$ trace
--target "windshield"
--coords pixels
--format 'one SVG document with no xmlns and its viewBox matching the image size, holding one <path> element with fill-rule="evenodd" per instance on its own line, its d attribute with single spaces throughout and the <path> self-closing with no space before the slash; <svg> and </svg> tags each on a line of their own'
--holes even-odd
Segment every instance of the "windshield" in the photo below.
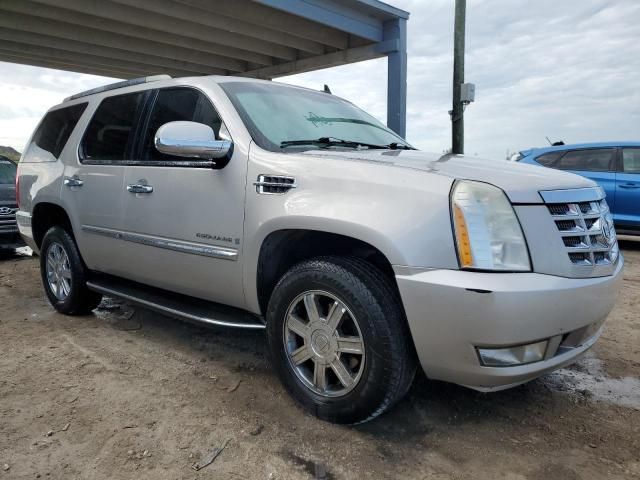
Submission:
<svg viewBox="0 0 640 480">
<path fill-rule="evenodd" d="M 347 141 L 350 145 L 321 141 L 321 148 L 357 148 L 376 145 L 383 146 L 394 144 L 401 146 L 409 145 L 404 140 L 373 117 L 350 103 L 324 92 L 317 92 L 284 85 L 252 82 L 224 82 L 220 84 L 236 108 L 257 144 L 264 149 L 272 151 L 283 151 L 317 149 L 319 145 L 300 143 L 304 141 L 333 139 Z"/>
<path fill-rule="evenodd" d="M 0 159 L 0 184 L 15 184 L 16 167 L 14 163 L 8 160 L 4 160 Z"/>
</svg>

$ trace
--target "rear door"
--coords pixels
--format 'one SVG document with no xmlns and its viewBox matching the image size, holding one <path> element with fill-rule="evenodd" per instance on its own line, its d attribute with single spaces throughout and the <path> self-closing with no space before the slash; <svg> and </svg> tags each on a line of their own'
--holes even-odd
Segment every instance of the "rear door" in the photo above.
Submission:
<svg viewBox="0 0 640 480">
<path fill-rule="evenodd" d="M 616 208 L 614 212 L 614 221 L 622 227 L 627 226 L 633 228 L 640 228 L 640 147 L 633 148 L 621 148 L 621 157 L 620 168 L 616 175 Z"/>
<path fill-rule="evenodd" d="M 554 163 L 554 168 L 571 172 L 588 178 L 598 183 L 604 190 L 606 194 L 606 200 L 612 212 L 614 212 L 617 200 L 616 195 L 616 148 L 591 148 L 585 149 L 571 150 L 567 152 Z"/>
<path fill-rule="evenodd" d="M 138 151 L 137 162 L 125 168 L 125 187 L 143 185 L 147 192 L 123 192 L 124 204 L 124 237 L 128 244 L 126 251 L 130 267 L 125 277 L 139 282 L 193 296 L 241 307 L 244 303 L 240 257 L 244 218 L 244 202 L 247 162 L 246 152 L 236 148 L 228 164 L 222 169 L 214 170 L 205 162 L 192 158 L 176 157 L 160 153 L 154 146 L 155 133 L 160 126 L 170 121 L 193 121 L 209 125 L 219 139 L 222 135 L 229 139 L 226 129 L 211 100 L 200 90 L 189 87 L 172 87 L 155 91 Z"/>
<path fill-rule="evenodd" d="M 92 116 L 82 137 L 78 153 L 78 159 L 65 162 L 64 181 L 61 196 L 72 220 L 77 242 L 84 260 L 90 269 L 117 275 L 123 275 L 129 267 L 122 252 L 123 246 L 117 238 L 122 226 L 122 217 L 125 197 L 124 182 L 124 164 L 131 159 L 139 122 L 149 91 L 142 91 L 129 94 L 109 96 L 102 100 Z"/>
</svg>

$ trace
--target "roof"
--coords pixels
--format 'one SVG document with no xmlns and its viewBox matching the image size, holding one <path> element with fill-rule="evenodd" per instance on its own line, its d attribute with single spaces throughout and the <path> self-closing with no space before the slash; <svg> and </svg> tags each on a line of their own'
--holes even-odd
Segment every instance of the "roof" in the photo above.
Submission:
<svg viewBox="0 0 640 480">
<path fill-rule="evenodd" d="M 104 0 L 99 2 L 82 0 L 3 0 L 0 4 L 0 61 L 4 61 L 121 78 L 143 77 L 162 73 L 177 77 L 200 75 L 238 75 L 269 79 L 280 76 L 381 57 L 402 48 L 400 35 L 393 26 L 409 18 L 407 12 L 377 0 Z"/>
<path fill-rule="evenodd" d="M 541 147 L 536 147 L 521 151 L 520 154 L 527 156 L 533 154 L 537 154 L 558 151 L 591 148 L 603 148 L 626 147 L 640 147 L 640 141 L 611 141 L 609 142 L 603 142 L 581 143 L 555 146 Z"/>
</svg>

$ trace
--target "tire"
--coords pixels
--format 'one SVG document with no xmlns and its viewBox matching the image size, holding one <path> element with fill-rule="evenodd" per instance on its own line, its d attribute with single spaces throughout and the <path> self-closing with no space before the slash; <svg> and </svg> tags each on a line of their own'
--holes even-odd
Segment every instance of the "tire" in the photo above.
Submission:
<svg viewBox="0 0 640 480">
<path fill-rule="evenodd" d="M 417 365 L 415 351 L 398 295 L 383 273 L 367 262 L 352 257 L 320 257 L 295 265 L 279 281 L 272 294 L 267 311 L 267 334 L 271 360 L 281 380 L 293 398 L 308 411 L 323 420 L 343 424 L 357 424 L 371 420 L 389 409 L 405 395 L 412 383 Z M 335 330 L 330 326 L 336 324 L 332 312 L 344 312 Z"/>
<path fill-rule="evenodd" d="M 64 229 L 58 226 L 54 226 L 47 231 L 42 242 L 40 259 L 41 275 L 44 288 L 50 302 L 57 311 L 66 315 L 87 315 L 97 307 L 102 299 L 102 295 L 88 289 L 86 285 L 87 275 L 87 269 L 81 257 L 73 237 Z"/>
</svg>

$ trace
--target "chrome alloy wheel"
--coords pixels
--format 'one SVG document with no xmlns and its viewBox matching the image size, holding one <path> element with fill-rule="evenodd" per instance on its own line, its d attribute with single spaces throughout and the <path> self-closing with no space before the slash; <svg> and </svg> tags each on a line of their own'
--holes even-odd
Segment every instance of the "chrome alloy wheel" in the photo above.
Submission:
<svg viewBox="0 0 640 480">
<path fill-rule="evenodd" d="M 365 350 L 363 338 L 357 320 L 344 303 L 332 294 L 322 291 L 307 291 L 295 298 L 288 308 L 284 325 L 284 342 L 288 359 L 299 379 L 312 391 L 322 396 L 337 397 L 345 395 L 357 385 L 363 373 L 365 362 Z"/>
<path fill-rule="evenodd" d="M 55 242 L 50 245 L 47 253 L 46 270 L 46 274 L 49 287 L 58 300 L 63 301 L 68 297 L 71 291 L 71 269 L 68 256 L 61 244 Z"/>
</svg>

